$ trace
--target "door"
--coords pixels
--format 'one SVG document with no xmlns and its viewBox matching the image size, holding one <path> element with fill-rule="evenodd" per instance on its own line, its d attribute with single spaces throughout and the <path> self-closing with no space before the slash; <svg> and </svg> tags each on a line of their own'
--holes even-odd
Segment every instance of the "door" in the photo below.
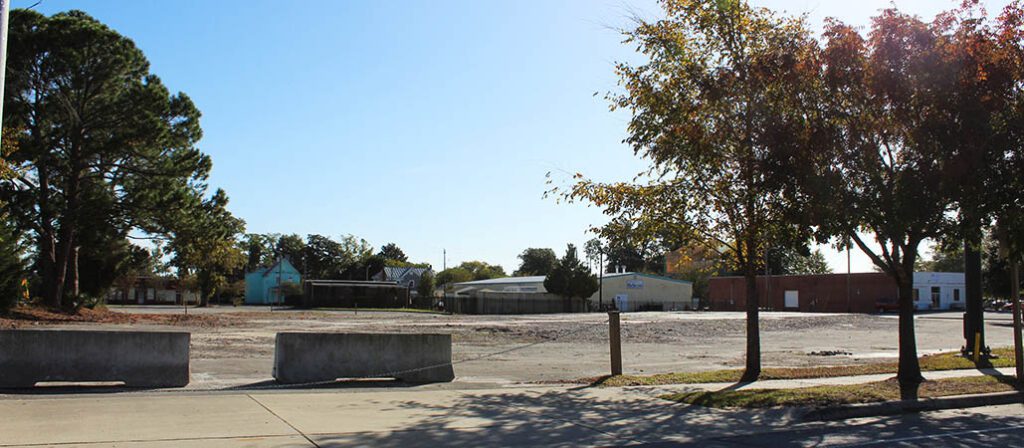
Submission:
<svg viewBox="0 0 1024 448">
<path fill-rule="evenodd" d="M 931 289 L 931 309 L 940 309 L 941 307 L 940 293 L 941 293 L 940 287 L 934 285 Z"/>
<path fill-rule="evenodd" d="M 628 311 L 628 294 L 617 294 L 614 299 L 615 300 L 616 308 L 620 311 Z"/>
<path fill-rule="evenodd" d="M 790 309 L 799 309 L 798 291 L 794 290 L 786 290 L 784 294 L 784 304 L 785 308 Z"/>
</svg>

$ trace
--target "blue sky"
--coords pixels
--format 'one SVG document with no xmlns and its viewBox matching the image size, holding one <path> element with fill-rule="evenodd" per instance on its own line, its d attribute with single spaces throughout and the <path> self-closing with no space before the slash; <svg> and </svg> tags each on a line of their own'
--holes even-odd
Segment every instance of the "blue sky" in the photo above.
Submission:
<svg viewBox="0 0 1024 448">
<path fill-rule="evenodd" d="M 475 259 L 501 264 L 510 273 L 517 265 L 516 255 L 526 247 L 552 247 L 561 255 L 567 242 L 583 244 L 589 227 L 606 222 L 599 210 L 542 198 L 547 171 L 560 183 L 576 171 L 601 181 L 628 180 L 645 166 L 622 142 L 628 115 L 609 112 L 603 93 L 616 89 L 615 61 L 638 60 L 614 28 L 628 26 L 631 13 L 656 17 L 659 8 L 653 1 L 555 0 L 515 1 L 265 1 L 45 0 L 35 9 L 47 13 L 80 8 L 134 40 L 150 59 L 152 69 L 172 91 L 185 91 L 203 111 L 201 148 L 215 160 L 210 184 L 228 191 L 231 212 L 247 221 L 247 231 L 329 235 L 354 234 L 377 246 L 394 241 L 413 259 L 442 267 L 442 249 L 448 250 L 448 265 Z M 889 1 L 765 0 L 752 3 L 795 13 L 808 12 L 815 27 L 830 15 L 861 26 Z M 957 1 L 895 1 L 901 8 L 929 17 Z M 836 270 L 846 271 L 845 257 L 830 251 L 827 255 Z M 853 271 L 871 270 L 867 258 L 854 253 Z M 13 7 L 29 6 L 36 0 L 13 0 Z M 988 2 L 993 12 L 1006 1 Z"/>
</svg>

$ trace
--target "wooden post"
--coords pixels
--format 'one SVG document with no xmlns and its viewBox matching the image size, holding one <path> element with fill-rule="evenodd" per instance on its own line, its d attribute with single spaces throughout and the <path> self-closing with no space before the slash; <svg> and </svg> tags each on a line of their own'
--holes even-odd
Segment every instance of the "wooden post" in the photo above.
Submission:
<svg viewBox="0 0 1024 448">
<path fill-rule="evenodd" d="M 1013 301 L 1013 323 L 1016 375 L 1019 384 L 1024 384 L 1024 345 L 1022 345 L 1022 340 L 1020 290 L 1020 286 L 1019 263 L 1015 261 L 1011 263 L 1011 298 Z"/>
<path fill-rule="evenodd" d="M 620 326 L 620 313 L 617 311 L 608 311 L 609 321 L 610 350 L 611 364 L 611 376 L 622 375 L 621 345 Z"/>
</svg>

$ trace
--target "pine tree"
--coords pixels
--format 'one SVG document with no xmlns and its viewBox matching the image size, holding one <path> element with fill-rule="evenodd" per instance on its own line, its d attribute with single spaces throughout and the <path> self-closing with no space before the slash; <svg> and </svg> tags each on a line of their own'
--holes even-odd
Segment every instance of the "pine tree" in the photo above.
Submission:
<svg viewBox="0 0 1024 448">
<path fill-rule="evenodd" d="M 546 278 L 544 284 L 546 290 L 551 293 L 566 297 L 590 298 L 598 289 L 598 280 L 578 258 L 574 245 L 569 244 L 564 257 L 559 261 L 551 272 Z"/>
</svg>

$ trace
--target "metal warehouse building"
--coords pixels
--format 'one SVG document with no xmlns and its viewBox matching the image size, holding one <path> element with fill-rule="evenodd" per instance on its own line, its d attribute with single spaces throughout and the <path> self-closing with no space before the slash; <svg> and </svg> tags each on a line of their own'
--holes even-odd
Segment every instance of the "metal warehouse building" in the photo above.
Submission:
<svg viewBox="0 0 1024 448">
<path fill-rule="evenodd" d="M 661 276 L 637 273 L 605 274 L 602 280 L 602 289 L 586 300 L 591 310 L 597 310 L 600 302 L 606 306 L 613 303 L 622 311 L 663 310 L 685 310 L 695 308 L 692 298 L 692 283 Z M 531 277 L 510 277 L 459 283 L 454 285 L 456 296 L 474 297 L 483 300 L 496 300 L 504 296 L 524 298 L 543 299 L 559 302 L 562 298 L 549 294 L 544 287 L 544 275 Z M 576 311 L 577 306 L 565 307 L 552 306 L 551 309 L 562 309 Z"/>
<path fill-rule="evenodd" d="M 877 310 L 876 302 L 881 299 L 895 299 L 899 296 L 897 285 L 886 273 L 855 273 L 845 274 L 757 276 L 757 298 L 761 307 L 766 309 L 814 312 L 873 312 Z M 963 273 L 929 272 L 915 272 L 914 277 L 914 307 L 919 310 L 944 310 L 964 308 L 965 279 Z M 746 282 L 743 276 L 713 277 L 709 282 L 708 297 L 711 310 L 740 311 L 745 309 Z"/>
</svg>

